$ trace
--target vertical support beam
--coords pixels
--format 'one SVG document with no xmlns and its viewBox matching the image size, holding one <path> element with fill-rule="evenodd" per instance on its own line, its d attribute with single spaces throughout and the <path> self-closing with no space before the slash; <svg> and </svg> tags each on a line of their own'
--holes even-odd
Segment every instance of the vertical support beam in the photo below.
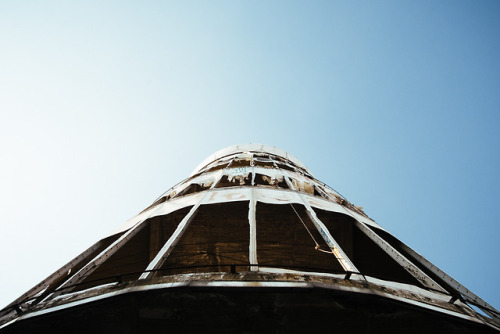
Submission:
<svg viewBox="0 0 500 334">
<path fill-rule="evenodd" d="M 198 209 L 210 192 L 218 183 L 223 175 L 224 171 L 229 167 L 234 159 L 234 157 L 224 169 L 219 171 L 218 174 L 209 190 L 206 190 L 204 195 L 203 195 L 198 203 L 194 206 L 191 209 L 188 213 L 182 220 L 179 224 L 171 237 L 167 241 L 149 264 L 145 270 L 139 278 L 141 280 L 151 278 L 155 274 L 155 270 L 159 269 L 163 264 L 174 248 L 183 235 L 189 225 L 196 215 Z"/>
<path fill-rule="evenodd" d="M 394 248 L 363 223 L 355 219 L 355 224 L 363 233 L 380 247 L 387 254 L 400 265 L 409 273 L 423 285 L 428 288 L 436 290 L 441 292 L 448 293 L 441 286 L 416 266 L 402 254 Z"/>
<path fill-rule="evenodd" d="M 358 269 L 354 265 L 341 248 L 325 226 L 318 217 L 307 201 L 304 199 L 302 194 L 296 190 L 293 184 L 287 176 L 284 173 L 283 175 L 290 189 L 294 190 L 300 198 L 302 203 L 305 207 L 308 215 L 320 234 L 327 244 L 330 249 L 337 260 L 341 265 L 346 272 L 350 272 L 359 273 Z"/>
<path fill-rule="evenodd" d="M 258 265 L 257 250 L 257 242 L 256 219 L 256 206 L 257 204 L 255 198 L 255 169 L 253 166 L 253 159 L 252 161 L 252 173 L 251 190 L 248 216 L 250 232 L 249 255 L 249 259 L 251 266 L 249 271 L 258 271 L 258 267 L 254 265 Z"/>
</svg>

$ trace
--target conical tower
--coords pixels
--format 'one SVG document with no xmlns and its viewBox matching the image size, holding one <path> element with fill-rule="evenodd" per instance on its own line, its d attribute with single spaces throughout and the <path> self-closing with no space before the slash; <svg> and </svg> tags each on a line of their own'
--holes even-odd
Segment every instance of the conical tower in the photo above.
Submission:
<svg viewBox="0 0 500 334">
<path fill-rule="evenodd" d="M 251 144 L 229 147 L 213 154 L 199 165 L 189 177 L 164 193 L 152 204 L 113 233 L 99 241 L 13 302 L 0 312 L 0 333 L 42 333 L 109 332 L 134 333 L 161 330 L 243 332 L 301 332 L 314 330 L 331 331 L 346 330 L 357 333 L 408 332 L 499 333 L 500 315 L 498 311 L 389 233 L 333 189 L 317 179 L 301 161 L 286 152 L 271 146 Z"/>
</svg>

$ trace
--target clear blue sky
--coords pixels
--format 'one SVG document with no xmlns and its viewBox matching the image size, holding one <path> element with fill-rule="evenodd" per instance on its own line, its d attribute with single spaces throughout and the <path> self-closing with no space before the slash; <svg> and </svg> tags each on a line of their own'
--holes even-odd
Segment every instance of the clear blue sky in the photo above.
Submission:
<svg viewBox="0 0 500 334">
<path fill-rule="evenodd" d="M 192 169 L 213 151 L 238 143 L 265 143 L 285 149 L 302 160 L 318 178 L 335 188 L 388 230 L 494 306 L 500 308 L 499 262 L 500 140 L 500 1 L 487 1 L 69 1 L 0 1 L 0 220 L 0 307 L 4 306 L 151 203 L 163 191 L 188 176 Z"/>
</svg>

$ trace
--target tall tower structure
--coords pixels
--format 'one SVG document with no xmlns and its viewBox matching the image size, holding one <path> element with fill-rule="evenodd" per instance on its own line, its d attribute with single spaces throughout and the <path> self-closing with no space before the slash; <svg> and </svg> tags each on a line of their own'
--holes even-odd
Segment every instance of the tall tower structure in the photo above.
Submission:
<svg viewBox="0 0 500 334">
<path fill-rule="evenodd" d="M 164 330 L 241 332 L 254 333 L 266 332 L 343 331 L 358 333 L 419 333 L 423 331 L 463 333 L 500 333 L 500 313 L 495 309 L 388 232 L 332 188 L 317 179 L 300 160 L 286 152 L 271 146 L 250 144 L 229 147 L 213 154 L 201 163 L 188 178 L 168 190 L 149 206 L 110 235 L 102 239 L 0 311 L 0 333 L 86 333 L 90 331 L 132 333 Z"/>
</svg>

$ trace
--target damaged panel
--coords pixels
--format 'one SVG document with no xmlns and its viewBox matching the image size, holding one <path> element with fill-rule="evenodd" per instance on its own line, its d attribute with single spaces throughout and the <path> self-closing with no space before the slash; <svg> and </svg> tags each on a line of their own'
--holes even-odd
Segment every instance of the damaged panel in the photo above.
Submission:
<svg viewBox="0 0 500 334">
<path fill-rule="evenodd" d="M 255 173 L 254 184 L 257 186 L 268 186 L 276 188 L 289 189 L 288 185 L 287 184 L 282 175 L 277 175 L 274 177 L 258 173 Z"/>
<path fill-rule="evenodd" d="M 288 164 L 284 163 L 278 163 L 280 162 L 276 163 L 276 166 L 280 169 L 281 169 L 294 172 L 297 170 L 292 166 Z"/>
<path fill-rule="evenodd" d="M 314 194 L 314 185 L 312 182 L 308 181 L 302 181 L 295 178 L 292 178 L 290 179 L 294 187 L 297 191 L 304 192 L 310 194 Z"/>
<path fill-rule="evenodd" d="M 170 197 L 179 197 L 206 190 L 211 188 L 214 182 L 216 177 L 218 177 L 218 173 L 207 173 L 191 179 L 175 188 L 172 193 L 177 193 L 177 195 L 171 194 Z"/>
<path fill-rule="evenodd" d="M 280 170 L 292 183 L 295 190 L 309 194 L 315 195 L 315 186 L 318 184 L 313 180 L 300 174 L 291 172 L 287 170 L 284 170 L 280 169 Z"/>
<path fill-rule="evenodd" d="M 251 177 L 250 172 L 246 171 L 246 168 L 240 168 L 234 169 L 229 170 L 227 174 L 222 176 L 221 180 L 216 184 L 215 188 L 235 187 L 246 186 L 244 185 L 251 186 Z"/>
<path fill-rule="evenodd" d="M 192 174 L 196 173 L 209 164 L 214 161 L 227 156 L 239 154 L 247 154 L 251 151 L 253 154 L 266 155 L 272 155 L 287 163 L 286 159 L 301 168 L 307 170 L 307 167 L 298 159 L 294 156 L 284 151 L 273 146 L 258 144 L 247 144 L 245 145 L 235 145 L 219 151 L 211 155 L 198 165 Z"/>
<path fill-rule="evenodd" d="M 274 163 L 271 161 L 273 160 L 258 158 L 254 158 L 253 163 L 254 161 L 254 166 L 258 167 L 269 168 L 274 168 Z"/>
<path fill-rule="evenodd" d="M 271 169 L 259 167 L 255 167 L 254 170 L 255 175 L 254 180 L 256 186 L 267 186 L 284 189 L 289 189 L 289 188 L 284 178 L 283 173 L 279 170 L 275 169 Z"/>
<path fill-rule="evenodd" d="M 250 167 L 251 160 L 252 160 L 250 155 L 249 157 L 242 159 L 243 158 L 234 159 L 232 165 L 231 163 L 231 168 L 246 167 Z"/>
</svg>

